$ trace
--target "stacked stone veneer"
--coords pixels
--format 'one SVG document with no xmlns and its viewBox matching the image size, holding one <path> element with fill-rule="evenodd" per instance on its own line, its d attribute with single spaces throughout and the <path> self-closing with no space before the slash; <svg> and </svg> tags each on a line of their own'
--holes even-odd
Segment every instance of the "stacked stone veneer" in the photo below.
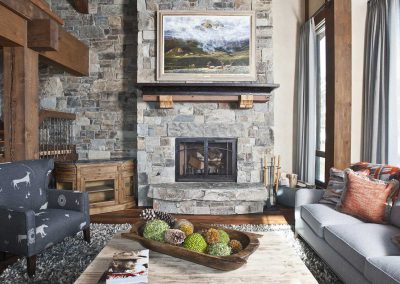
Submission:
<svg viewBox="0 0 400 284">
<path fill-rule="evenodd" d="M 273 150 L 273 103 L 255 104 L 253 109 L 242 110 L 237 108 L 237 104 L 215 103 L 175 103 L 173 109 L 157 109 L 156 104 L 143 102 L 139 95 L 137 106 L 137 149 L 138 171 L 138 198 L 140 206 L 151 205 L 152 201 L 149 197 L 149 189 L 163 183 L 171 184 L 175 182 L 175 137 L 232 137 L 238 139 L 237 176 L 237 183 L 259 183 L 262 179 L 262 154 Z M 271 0 L 176 0 L 172 1 L 154 0 L 137 0 L 138 14 L 138 54 L 137 61 L 139 82 L 155 82 L 156 58 L 156 11 L 170 9 L 181 10 L 185 9 L 192 10 L 255 10 L 257 15 L 256 24 L 257 83 L 273 82 L 272 71 L 272 29 Z"/>
<path fill-rule="evenodd" d="M 40 71 L 41 107 L 76 113 L 77 117 L 74 127 L 74 133 L 80 159 L 103 159 L 136 156 L 136 112 L 137 34 L 137 23 L 136 0 L 90 0 L 90 15 L 83 15 L 76 12 L 71 6 L 67 0 L 47 0 L 53 10 L 65 20 L 64 28 L 89 46 L 90 50 L 90 75 L 86 77 L 76 77 L 44 65 Z"/>
</svg>

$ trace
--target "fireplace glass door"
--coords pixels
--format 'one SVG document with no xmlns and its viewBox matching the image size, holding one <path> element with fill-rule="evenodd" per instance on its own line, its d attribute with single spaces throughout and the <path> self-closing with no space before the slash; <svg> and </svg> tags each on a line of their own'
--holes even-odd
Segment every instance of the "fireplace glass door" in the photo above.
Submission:
<svg viewBox="0 0 400 284">
<path fill-rule="evenodd" d="M 236 181 L 236 139 L 226 138 L 176 138 L 176 181 L 184 181 L 188 182 L 199 181 Z"/>
</svg>

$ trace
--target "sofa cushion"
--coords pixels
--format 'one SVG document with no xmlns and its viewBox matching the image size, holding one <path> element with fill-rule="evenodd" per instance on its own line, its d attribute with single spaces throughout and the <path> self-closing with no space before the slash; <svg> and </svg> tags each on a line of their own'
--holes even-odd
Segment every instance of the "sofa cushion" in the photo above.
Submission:
<svg viewBox="0 0 400 284">
<path fill-rule="evenodd" d="M 307 223 L 318 236 L 322 238 L 324 237 L 324 227 L 326 226 L 342 224 L 354 224 L 363 223 L 362 221 L 356 218 L 349 215 L 344 214 L 337 211 L 332 206 L 324 204 L 308 204 L 301 207 L 301 216 L 303 220 Z"/>
<path fill-rule="evenodd" d="M 391 237 L 400 233 L 400 229 L 390 225 L 367 223 L 362 224 L 340 225 L 328 226 L 324 228 L 324 236 L 327 243 L 341 255 L 357 269 L 362 273 L 364 272 L 365 259 L 368 257 L 393 256 L 400 256 L 400 249 L 391 241 Z"/>
<path fill-rule="evenodd" d="M 35 215 L 36 229 L 36 234 L 35 251 L 39 252 L 44 249 L 63 240 L 67 236 L 72 235 L 80 231 L 86 224 L 85 218 L 83 213 L 75 211 L 71 211 L 59 209 L 47 209 L 38 211 Z"/>
<path fill-rule="evenodd" d="M 53 160 L 44 160 L 21 161 L 10 163 L 0 164 L 0 205 L 9 208 L 28 210 L 37 210 L 45 204 L 47 200 L 47 196 L 46 191 L 48 187 L 48 175 L 53 168 L 54 164 Z"/>
<path fill-rule="evenodd" d="M 391 284 L 400 283 L 400 256 L 386 256 L 382 257 L 378 257 L 368 258 L 365 265 L 364 274 L 369 281 L 374 284 Z"/>
</svg>

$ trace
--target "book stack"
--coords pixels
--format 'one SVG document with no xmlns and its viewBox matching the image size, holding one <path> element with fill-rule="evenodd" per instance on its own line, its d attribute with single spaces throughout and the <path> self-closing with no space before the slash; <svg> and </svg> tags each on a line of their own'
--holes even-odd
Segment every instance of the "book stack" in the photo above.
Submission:
<svg viewBox="0 0 400 284">
<path fill-rule="evenodd" d="M 99 283 L 114 284 L 121 284 L 148 283 L 148 272 L 149 254 L 149 250 L 142 250 L 140 251 L 124 252 L 118 253 L 113 256 L 113 260 L 110 264 L 108 269 L 103 276 Z"/>
</svg>

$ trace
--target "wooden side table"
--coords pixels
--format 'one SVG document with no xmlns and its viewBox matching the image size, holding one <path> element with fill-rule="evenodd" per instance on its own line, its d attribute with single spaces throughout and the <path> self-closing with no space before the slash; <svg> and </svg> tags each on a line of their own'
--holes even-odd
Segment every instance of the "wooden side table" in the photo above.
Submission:
<svg viewBox="0 0 400 284">
<path fill-rule="evenodd" d="M 90 207 L 90 214 L 96 214 L 127 209 L 131 208 L 135 205 L 134 192 L 134 162 L 130 160 L 103 160 L 99 161 L 58 162 L 55 163 L 55 169 L 54 174 L 56 181 L 56 189 L 73 190 L 83 192 L 88 192 Z"/>
</svg>

